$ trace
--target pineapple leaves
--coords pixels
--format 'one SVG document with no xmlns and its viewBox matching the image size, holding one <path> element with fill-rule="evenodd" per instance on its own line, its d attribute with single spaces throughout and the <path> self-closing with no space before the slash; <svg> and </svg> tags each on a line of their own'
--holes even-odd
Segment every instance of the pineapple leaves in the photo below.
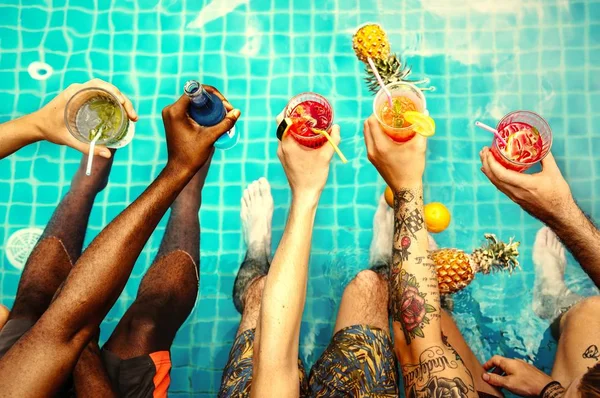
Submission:
<svg viewBox="0 0 600 398">
<path fill-rule="evenodd" d="M 386 85 L 393 83 L 404 82 L 414 84 L 427 84 L 430 79 L 416 80 L 409 79 L 409 77 L 412 72 L 412 68 L 402 63 L 401 58 L 398 54 L 390 54 L 387 58 L 379 59 L 374 59 L 374 63 L 381 77 Z M 375 94 L 379 91 L 380 87 L 376 77 L 372 70 L 367 66 L 365 70 L 367 76 L 365 79 L 368 86 L 369 90 Z M 434 89 L 430 87 L 425 87 L 420 89 L 427 92 Z"/>
</svg>

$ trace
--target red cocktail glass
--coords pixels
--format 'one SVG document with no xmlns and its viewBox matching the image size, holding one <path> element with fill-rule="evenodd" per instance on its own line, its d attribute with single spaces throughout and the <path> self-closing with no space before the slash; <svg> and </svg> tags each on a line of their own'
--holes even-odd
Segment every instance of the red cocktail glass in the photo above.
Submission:
<svg viewBox="0 0 600 398">
<path fill-rule="evenodd" d="M 525 139 L 524 147 L 529 146 L 525 161 L 516 160 L 507 153 L 505 145 L 495 137 L 491 149 L 491 151 L 497 161 L 508 169 L 519 172 L 523 172 L 542 160 L 546 157 L 552 147 L 553 137 L 550 127 L 546 121 L 536 113 L 527 111 L 516 111 L 505 116 L 499 123 L 496 129 L 505 140 L 509 141 L 509 137 L 513 134 L 519 131 L 526 131 L 532 128 L 539 133 L 539 141 L 531 144 L 533 141 Z"/>
<path fill-rule="evenodd" d="M 327 143 L 327 138 L 321 134 L 315 133 L 312 129 L 324 130 L 330 133 L 333 120 L 333 109 L 329 102 L 322 96 L 315 93 L 310 92 L 297 95 L 290 100 L 284 112 L 286 118 L 297 120 L 301 119 L 299 123 L 295 124 L 289 129 L 289 133 L 297 142 L 306 147 L 315 149 L 320 147 Z"/>
</svg>

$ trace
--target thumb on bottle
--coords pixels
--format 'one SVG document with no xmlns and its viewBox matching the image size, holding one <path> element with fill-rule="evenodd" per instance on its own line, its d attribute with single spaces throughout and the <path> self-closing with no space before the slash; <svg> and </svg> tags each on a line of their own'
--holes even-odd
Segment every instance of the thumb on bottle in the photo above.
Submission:
<svg viewBox="0 0 600 398">
<path fill-rule="evenodd" d="M 219 137 L 232 129 L 241 115 L 241 111 L 237 109 L 232 109 L 234 110 L 228 112 L 223 120 L 218 124 L 210 128 L 210 133 L 213 141 L 216 141 Z"/>
</svg>

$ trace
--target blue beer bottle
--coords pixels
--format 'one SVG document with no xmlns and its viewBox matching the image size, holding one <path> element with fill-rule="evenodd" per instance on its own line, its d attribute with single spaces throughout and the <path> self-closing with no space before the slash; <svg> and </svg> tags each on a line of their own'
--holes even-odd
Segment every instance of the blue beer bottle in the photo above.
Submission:
<svg viewBox="0 0 600 398">
<path fill-rule="evenodd" d="M 226 110 L 220 98 L 214 94 L 208 92 L 204 88 L 198 81 L 190 80 L 185 83 L 184 92 L 191 100 L 189 111 L 190 117 L 200 125 L 208 127 L 213 126 L 219 123 L 225 118 Z M 240 135 L 236 134 L 235 126 L 231 130 L 223 134 L 214 144 L 215 148 L 226 150 L 231 148 L 237 144 Z"/>
</svg>

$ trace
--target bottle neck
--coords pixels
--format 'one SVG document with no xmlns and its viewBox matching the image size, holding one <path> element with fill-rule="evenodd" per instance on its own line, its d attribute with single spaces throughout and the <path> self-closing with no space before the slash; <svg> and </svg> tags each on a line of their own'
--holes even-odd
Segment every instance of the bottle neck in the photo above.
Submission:
<svg viewBox="0 0 600 398">
<path fill-rule="evenodd" d="M 195 81 L 188 81 L 185 86 L 184 90 L 186 95 L 191 99 L 193 106 L 198 107 L 211 107 L 213 104 L 213 100 L 209 94 L 199 82 Z"/>
</svg>

